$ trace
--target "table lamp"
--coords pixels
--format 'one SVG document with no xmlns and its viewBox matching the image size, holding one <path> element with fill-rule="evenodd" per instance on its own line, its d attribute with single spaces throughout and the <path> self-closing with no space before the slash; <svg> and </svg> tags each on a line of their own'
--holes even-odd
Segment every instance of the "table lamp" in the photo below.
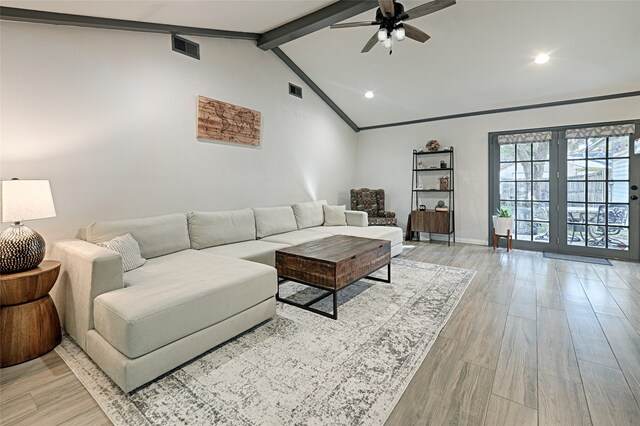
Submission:
<svg viewBox="0 0 640 426">
<path fill-rule="evenodd" d="M 44 260 L 45 250 L 45 242 L 41 235 L 19 222 L 29 220 L 47 218 L 56 216 L 49 180 L 22 180 L 14 179 L 7 181 L 2 181 L 1 192 L 1 222 L 13 222 L 14 224 L 0 234 L 0 273 L 12 273 L 24 271 L 37 267 Z"/>
</svg>

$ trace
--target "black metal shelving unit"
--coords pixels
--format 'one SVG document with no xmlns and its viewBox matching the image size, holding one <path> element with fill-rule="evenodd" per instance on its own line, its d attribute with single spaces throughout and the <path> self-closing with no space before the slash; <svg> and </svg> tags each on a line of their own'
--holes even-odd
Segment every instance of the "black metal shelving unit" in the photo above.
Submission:
<svg viewBox="0 0 640 426">
<path fill-rule="evenodd" d="M 449 246 L 452 238 L 455 244 L 455 205 L 454 192 L 455 188 L 454 161 L 454 150 L 452 146 L 449 150 L 422 152 L 413 149 L 412 195 L 411 196 L 411 212 L 408 219 L 406 240 L 411 240 L 415 233 L 419 241 L 420 236 L 420 232 L 429 232 L 429 234 L 442 234 L 447 235 L 447 241 Z M 429 209 L 427 212 L 446 214 L 446 218 L 447 226 L 437 230 L 439 232 L 433 231 L 433 224 L 429 227 L 429 219 L 425 216 L 432 213 L 423 213 L 419 210 L 420 200 L 420 193 L 438 193 L 436 192 L 446 193 L 448 202 L 448 211 L 444 212 L 435 212 Z M 432 189 L 417 189 L 420 173 L 431 173 L 437 172 L 441 174 L 445 171 L 449 177 L 449 185 L 448 190 Z M 418 163 L 419 159 L 424 157 L 429 158 L 428 156 L 448 156 L 448 167 L 444 168 L 419 168 Z M 412 216 L 416 217 L 418 215 L 422 215 L 419 221 L 414 220 L 412 225 Z M 434 220 L 438 216 L 433 216 Z"/>
</svg>

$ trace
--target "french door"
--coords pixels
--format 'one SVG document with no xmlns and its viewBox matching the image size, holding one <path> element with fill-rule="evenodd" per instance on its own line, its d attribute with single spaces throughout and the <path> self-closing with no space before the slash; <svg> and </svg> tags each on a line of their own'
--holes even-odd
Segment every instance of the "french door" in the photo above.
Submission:
<svg viewBox="0 0 640 426">
<path fill-rule="evenodd" d="M 490 206 L 493 213 L 499 207 L 508 209 L 514 219 L 514 248 L 550 251 L 571 254 L 627 259 L 640 259 L 640 152 L 640 123 L 629 123 L 536 130 L 532 132 L 512 132 L 490 135 Z"/>
</svg>

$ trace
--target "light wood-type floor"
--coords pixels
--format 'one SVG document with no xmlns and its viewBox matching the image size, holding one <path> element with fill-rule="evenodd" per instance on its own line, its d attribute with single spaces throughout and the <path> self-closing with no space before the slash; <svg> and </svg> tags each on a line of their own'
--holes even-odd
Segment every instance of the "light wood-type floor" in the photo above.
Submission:
<svg viewBox="0 0 640 426">
<path fill-rule="evenodd" d="M 387 422 L 388 425 L 458 424 L 463 425 L 640 425 L 640 263 L 614 262 L 614 267 L 545 259 L 537 252 L 493 250 L 479 246 L 460 244 L 450 247 L 442 244 L 414 243 L 417 247 L 404 253 L 402 258 L 477 270 L 477 274 Z M 109 424 L 108 420 L 88 393 L 54 351 L 38 359 L 0 370 L 1 424 L 22 424 Z"/>
</svg>

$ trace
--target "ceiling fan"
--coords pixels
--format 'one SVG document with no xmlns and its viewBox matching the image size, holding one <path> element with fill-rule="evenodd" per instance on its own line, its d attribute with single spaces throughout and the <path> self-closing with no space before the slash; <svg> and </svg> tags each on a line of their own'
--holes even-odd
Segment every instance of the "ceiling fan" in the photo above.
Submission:
<svg viewBox="0 0 640 426">
<path fill-rule="evenodd" d="M 456 0 L 435 0 L 413 8 L 405 12 L 403 5 L 393 0 L 378 0 L 379 6 L 376 12 L 375 21 L 343 23 L 334 24 L 329 27 L 332 29 L 347 28 L 378 25 L 379 29 L 364 46 L 361 53 L 369 52 L 377 42 L 383 43 L 386 48 L 390 49 L 390 54 L 392 53 L 393 35 L 397 41 L 402 41 L 406 37 L 424 43 L 431 37 L 427 34 L 414 26 L 405 23 L 406 21 L 430 14 L 455 4 Z"/>
</svg>

